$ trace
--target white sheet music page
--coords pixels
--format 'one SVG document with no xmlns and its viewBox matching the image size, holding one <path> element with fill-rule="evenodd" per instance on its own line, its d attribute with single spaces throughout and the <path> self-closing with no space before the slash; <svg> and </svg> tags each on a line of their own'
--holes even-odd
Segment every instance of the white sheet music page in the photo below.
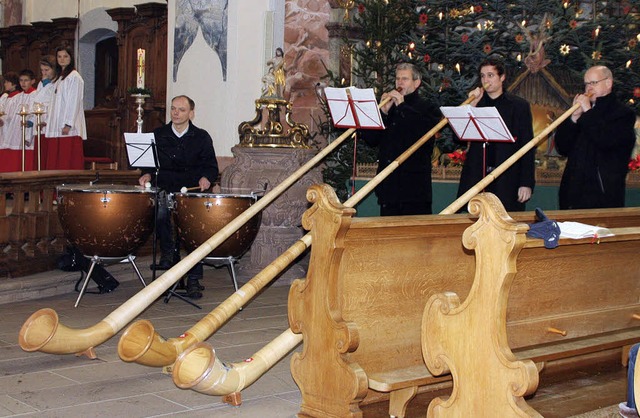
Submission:
<svg viewBox="0 0 640 418">
<path fill-rule="evenodd" d="M 349 89 L 354 105 L 355 110 L 360 127 L 366 129 L 384 129 L 384 126 L 373 88 L 361 89 L 353 87 L 349 87 Z"/>
<path fill-rule="evenodd" d="M 133 167 L 145 168 L 156 167 L 155 160 L 151 144 L 155 142 L 154 134 L 152 133 L 124 133 L 127 154 L 130 165 Z"/>
<path fill-rule="evenodd" d="M 352 87 L 348 88 L 353 106 L 349 103 L 349 98 L 347 94 L 347 88 L 339 88 L 327 87 L 324 90 L 332 120 L 335 127 L 342 128 L 385 129 L 384 126 L 373 89 L 360 89 Z"/>
<path fill-rule="evenodd" d="M 467 141 L 513 142 L 515 141 L 495 107 L 475 107 L 468 105 L 448 107 L 440 107 L 441 111 L 460 140 Z"/>
</svg>

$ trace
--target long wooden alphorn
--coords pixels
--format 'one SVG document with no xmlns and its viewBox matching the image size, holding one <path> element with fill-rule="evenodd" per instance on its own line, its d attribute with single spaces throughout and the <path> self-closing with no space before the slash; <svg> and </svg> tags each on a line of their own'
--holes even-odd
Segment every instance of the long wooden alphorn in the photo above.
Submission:
<svg viewBox="0 0 640 418">
<path fill-rule="evenodd" d="M 552 123 L 545 128 L 542 132 L 533 138 L 526 144 L 510 157 L 488 174 L 479 182 L 458 198 L 443 210 L 439 214 L 451 214 L 455 213 L 471 200 L 474 196 L 482 191 L 500 175 L 509 168 L 529 151 L 536 146 L 551 132 L 581 106 L 579 103 L 576 103 Z"/>
<path fill-rule="evenodd" d="M 289 328 L 251 357 L 253 361 L 227 364 L 218 359 L 213 348 L 209 344 L 202 342 L 209 337 L 199 333 L 207 328 L 216 329 L 226 322 L 225 311 L 243 306 L 241 296 L 234 294 L 178 339 L 172 339 L 177 344 L 173 347 L 178 354 L 173 366 L 172 375 L 174 383 L 181 388 L 187 388 L 210 395 L 225 395 L 240 391 L 254 382 L 302 341 L 302 335 L 293 333 Z M 445 117 L 422 137 L 343 204 L 347 207 L 353 207 L 396 169 L 401 164 L 449 122 Z M 249 286 L 247 290 L 258 289 L 263 287 L 288 265 L 286 260 L 292 261 L 311 245 L 311 235 L 309 232 L 244 286 L 237 293 Z M 181 338 L 195 340 L 195 334 L 201 339 L 189 344 L 180 343 Z M 470 103 L 475 97 L 471 96 L 462 105 Z M 165 354 L 171 350 L 166 349 Z"/>
<path fill-rule="evenodd" d="M 169 270 L 128 300 L 97 324 L 86 329 L 73 329 L 60 324 L 59 317 L 53 309 L 47 308 L 38 310 L 25 321 L 19 333 L 19 346 L 26 351 L 39 351 L 54 354 L 86 353 L 91 357 L 95 356 L 93 348 L 107 341 L 134 319 L 192 268 L 287 189 L 340 145 L 355 132 L 355 127 L 346 131 L 292 174 L 237 217 L 222 228 L 215 234 Z M 387 98 L 378 105 L 383 106 L 392 98 Z"/>
<path fill-rule="evenodd" d="M 174 364 L 172 376 L 175 384 L 182 388 L 190 388 L 199 392 L 211 395 L 226 395 L 230 393 L 237 392 L 250 385 L 274 365 L 289 352 L 302 342 L 302 335 L 293 333 L 290 329 L 286 329 L 283 333 L 256 353 L 259 362 L 243 362 L 228 364 L 224 364 L 216 357 L 215 352 L 211 346 L 205 343 L 199 343 L 186 349 L 177 359 Z M 580 105 L 576 104 L 567 111 L 521 149 L 523 151 L 515 154 L 492 172 L 492 174 L 499 170 L 498 175 L 503 172 L 519 158 L 532 148 L 576 110 Z M 472 188 L 476 193 L 467 192 L 439 214 L 450 214 L 455 212 L 485 187 L 479 183 L 477 187 Z M 373 184 L 373 180 L 365 185 L 370 191 L 374 186 L 368 188 L 368 184 Z M 358 201 L 357 193 L 352 198 Z"/>
</svg>

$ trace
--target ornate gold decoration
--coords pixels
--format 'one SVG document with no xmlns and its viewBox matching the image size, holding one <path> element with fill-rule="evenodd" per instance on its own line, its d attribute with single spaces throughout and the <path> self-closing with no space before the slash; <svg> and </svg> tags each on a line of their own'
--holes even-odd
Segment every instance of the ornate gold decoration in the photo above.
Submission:
<svg viewBox="0 0 640 418">
<path fill-rule="evenodd" d="M 256 115 L 253 120 L 243 122 L 239 125 L 238 130 L 240 138 L 240 146 L 245 147 L 259 147 L 310 148 L 309 142 L 311 137 L 307 126 L 292 121 L 292 106 L 290 102 L 284 99 L 266 98 L 262 98 L 255 101 Z M 283 125 L 281 121 L 281 107 L 285 112 L 285 121 L 289 128 L 285 134 Z M 265 111 L 268 113 L 268 118 L 263 124 L 263 115 Z"/>
<path fill-rule="evenodd" d="M 349 11 L 354 8 L 355 4 L 355 0 L 337 0 L 337 3 L 339 7 L 344 9 L 344 16 L 343 21 L 348 22 L 350 17 L 349 15 Z"/>
</svg>

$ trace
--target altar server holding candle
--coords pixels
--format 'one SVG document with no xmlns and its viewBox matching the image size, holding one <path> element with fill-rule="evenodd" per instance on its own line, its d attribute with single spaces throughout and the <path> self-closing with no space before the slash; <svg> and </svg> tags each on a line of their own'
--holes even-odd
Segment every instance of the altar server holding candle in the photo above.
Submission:
<svg viewBox="0 0 640 418">
<path fill-rule="evenodd" d="M 82 170 L 84 166 L 83 141 L 87 139 L 83 102 L 84 81 L 74 67 L 73 52 L 69 46 L 61 46 L 56 49 L 56 69 L 59 76 L 55 83 L 54 92 L 47 119 L 46 142 L 46 153 L 43 157 L 43 167 L 48 170 L 67 169 L 75 169 Z"/>
</svg>

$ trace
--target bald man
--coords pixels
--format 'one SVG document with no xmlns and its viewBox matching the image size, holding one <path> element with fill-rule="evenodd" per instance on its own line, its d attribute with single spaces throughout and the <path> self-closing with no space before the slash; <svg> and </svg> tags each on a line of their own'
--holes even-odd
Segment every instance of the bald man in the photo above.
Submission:
<svg viewBox="0 0 640 418">
<path fill-rule="evenodd" d="M 625 183 L 628 165 L 635 142 L 634 124 L 636 117 L 633 110 L 617 101 L 612 91 L 614 82 L 612 72 L 606 66 L 595 66 L 588 69 L 584 76 L 585 92 L 574 96 L 573 104 L 581 104 L 574 113 L 558 127 L 555 137 L 557 151 L 568 158 L 562 178 L 559 193 L 559 209 L 609 208 L 625 206 Z"/>
</svg>

